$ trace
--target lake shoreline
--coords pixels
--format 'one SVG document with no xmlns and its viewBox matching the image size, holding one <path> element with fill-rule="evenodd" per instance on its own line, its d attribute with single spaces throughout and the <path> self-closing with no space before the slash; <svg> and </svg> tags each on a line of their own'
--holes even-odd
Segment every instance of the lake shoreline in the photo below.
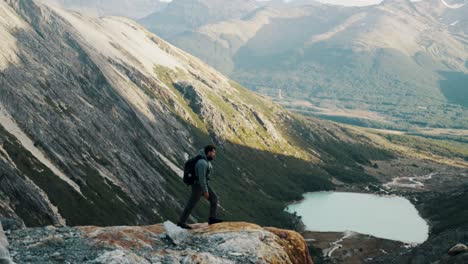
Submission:
<svg viewBox="0 0 468 264">
<path fill-rule="evenodd" d="M 327 232 L 344 232 L 351 231 L 374 236 L 380 238 L 393 240 L 413 245 L 421 244 L 428 239 L 430 226 L 416 207 L 415 204 L 405 197 L 392 194 L 380 194 L 333 191 L 304 192 L 302 202 L 292 203 L 285 208 L 285 211 L 300 216 L 304 231 Z M 346 222 L 340 221 L 344 217 L 348 217 Z M 385 208 L 393 208 L 390 211 Z M 373 219 L 370 222 L 365 219 Z M 313 213 L 310 208 L 314 208 Z"/>
<path fill-rule="evenodd" d="M 330 256 L 326 256 L 327 251 L 332 247 L 333 242 L 337 241 L 345 236 L 345 232 L 332 232 L 307 230 L 302 218 L 300 220 L 304 230 L 300 232 L 309 246 L 309 248 L 319 255 L 316 261 L 320 262 L 327 260 L 339 261 L 336 263 L 361 263 L 367 260 L 371 260 L 384 254 L 398 253 L 421 244 L 422 243 L 406 243 L 401 241 L 382 238 L 353 231 L 354 235 L 345 239 L 345 243 L 334 250 Z M 428 227 L 428 235 L 427 240 L 431 237 L 434 224 L 421 213 L 422 205 L 420 202 L 422 193 L 418 190 L 396 189 L 388 189 L 384 188 L 384 183 L 378 184 L 340 184 L 333 190 L 325 190 L 314 192 L 307 192 L 302 194 L 302 198 L 297 200 L 291 201 L 286 204 L 285 209 L 291 205 L 302 203 L 305 199 L 305 195 L 309 193 L 332 192 L 352 193 L 361 194 L 371 194 L 379 196 L 395 196 L 402 197 L 410 201 L 417 211 L 419 216 L 425 221 Z"/>
<path fill-rule="evenodd" d="M 302 199 L 296 200 L 286 203 L 285 209 L 286 208 L 291 205 L 293 205 L 304 201 L 305 197 L 303 196 L 308 193 L 329 192 L 358 193 L 356 194 L 372 194 L 380 196 L 397 196 L 405 198 L 413 204 L 417 210 L 421 218 L 425 220 L 429 227 L 429 237 L 430 237 L 432 228 L 434 227 L 434 223 L 429 219 L 425 217 L 422 210 L 423 208 L 422 203 L 421 205 L 422 198 L 425 194 L 420 192 L 420 190 L 413 189 L 409 188 L 403 189 L 385 189 L 384 185 L 388 183 L 372 184 L 345 184 L 337 186 L 334 190 L 325 190 L 313 192 L 307 192 L 302 194 Z"/>
</svg>

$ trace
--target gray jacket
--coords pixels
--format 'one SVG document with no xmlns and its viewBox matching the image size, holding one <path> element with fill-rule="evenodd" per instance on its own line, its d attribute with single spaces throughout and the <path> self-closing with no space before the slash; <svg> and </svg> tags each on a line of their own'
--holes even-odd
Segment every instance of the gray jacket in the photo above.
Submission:
<svg viewBox="0 0 468 264">
<path fill-rule="evenodd" d="M 204 153 L 204 149 L 201 149 L 198 154 L 202 156 L 204 158 L 197 161 L 197 162 L 195 166 L 195 172 L 197 177 L 194 183 L 200 185 L 202 189 L 203 193 L 208 192 L 208 189 L 209 177 L 213 169 L 211 162 L 207 160 L 206 154 Z"/>
</svg>

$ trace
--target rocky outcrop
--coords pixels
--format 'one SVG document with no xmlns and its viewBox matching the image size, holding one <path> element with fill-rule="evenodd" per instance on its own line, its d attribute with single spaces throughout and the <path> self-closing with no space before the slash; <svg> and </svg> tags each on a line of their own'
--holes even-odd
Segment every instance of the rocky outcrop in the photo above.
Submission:
<svg viewBox="0 0 468 264">
<path fill-rule="evenodd" d="M 18 263 L 30 262 L 35 263 L 46 263 L 56 261 L 74 263 L 221 263 L 244 263 L 313 264 L 306 243 L 301 235 L 297 232 L 269 227 L 262 227 L 255 224 L 243 222 L 228 222 L 211 225 L 205 223 L 190 225 L 195 229 L 189 230 L 182 229 L 169 222 L 148 226 L 125 226 L 103 227 L 92 226 L 55 228 L 50 226 L 42 228 L 14 230 L 9 236 L 13 258 Z M 173 240 L 175 236 L 182 238 L 176 245 Z"/>
<path fill-rule="evenodd" d="M 468 246 L 467 246 L 463 244 L 459 243 L 451 248 L 448 252 L 448 254 L 452 256 L 456 256 L 456 255 L 464 253 L 468 253 Z"/>
<path fill-rule="evenodd" d="M 8 264 L 13 263 L 11 260 L 8 248 L 9 246 L 9 244 L 4 232 L 1 221 L 0 224 L 0 264 Z"/>
</svg>

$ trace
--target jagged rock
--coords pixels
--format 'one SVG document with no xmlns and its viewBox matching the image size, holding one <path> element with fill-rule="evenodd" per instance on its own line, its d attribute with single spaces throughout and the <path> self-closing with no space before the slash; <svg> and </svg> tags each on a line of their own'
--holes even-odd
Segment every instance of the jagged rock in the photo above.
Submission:
<svg viewBox="0 0 468 264">
<path fill-rule="evenodd" d="M 0 219 L 0 223 L 3 227 L 3 230 L 8 231 L 19 229 L 24 227 L 24 225 L 21 221 L 16 219 L 4 218 L 5 219 Z"/>
<path fill-rule="evenodd" d="M 159 224 L 148 226 L 125 226 L 103 227 L 90 226 L 76 227 L 44 228 L 23 229 L 12 232 L 9 236 L 14 260 L 20 263 L 27 262 L 40 263 L 56 261 L 75 263 L 208 263 L 241 263 L 312 264 L 307 245 L 301 235 L 297 232 L 269 227 L 261 227 L 254 224 L 243 222 L 225 222 L 212 225 L 202 224 L 196 224 L 190 225 L 195 229 L 179 231 L 177 226 L 168 221 L 163 224 Z M 60 245 L 42 242 L 58 236 L 62 238 Z M 187 233 L 181 243 L 174 244 L 172 240 L 183 233 Z"/>
<path fill-rule="evenodd" d="M 4 232 L 3 227 L 0 221 L 0 247 L 6 247 L 4 248 L 8 247 L 9 244 Z"/>
<path fill-rule="evenodd" d="M 189 235 L 188 231 L 180 227 L 169 221 L 165 221 L 167 222 L 164 222 L 164 227 L 166 231 L 168 236 L 170 237 L 174 244 L 178 245 L 183 243 L 189 236 Z"/>
<path fill-rule="evenodd" d="M 459 254 L 462 253 L 468 252 L 468 246 L 467 246 L 463 244 L 459 243 L 451 248 L 448 252 L 449 255 L 454 256 Z"/>
<path fill-rule="evenodd" d="M 9 244 L 4 232 L 1 222 L 0 223 L 0 264 L 8 264 L 13 263 L 11 259 L 10 254 L 8 250 Z"/>
</svg>

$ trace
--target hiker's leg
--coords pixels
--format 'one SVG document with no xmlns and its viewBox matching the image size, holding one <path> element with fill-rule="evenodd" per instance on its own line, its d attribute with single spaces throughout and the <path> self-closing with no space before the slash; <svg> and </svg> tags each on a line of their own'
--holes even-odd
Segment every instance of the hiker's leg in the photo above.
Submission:
<svg viewBox="0 0 468 264">
<path fill-rule="evenodd" d="M 210 210 L 210 217 L 212 218 L 216 218 L 218 202 L 218 198 L 216 194 L 213 189 L 209 186 L 208 187 L 209 194 Z"/>
<path fill-rule="evenodd" d="M 186 223 L 191 212 L 199 200 L 201 198 L 202 194 L 201 186 L 197 184 L 193 184 L 192 187 L 192 192 L 190 197 L 181 216 L 179 223 Z"/>
</svg>

